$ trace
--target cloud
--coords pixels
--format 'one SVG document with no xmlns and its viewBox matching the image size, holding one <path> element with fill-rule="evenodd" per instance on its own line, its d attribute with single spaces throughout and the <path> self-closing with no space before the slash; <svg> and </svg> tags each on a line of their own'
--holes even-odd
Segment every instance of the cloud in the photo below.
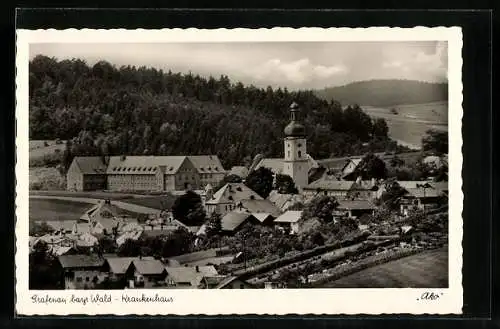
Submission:
<svg viewBox="0 0 500 329">
<path fill-rule="evenodd" d="M 348 69 L 343 65 L 337 65 L 329 66 L 314 64 L 307 58 L 303 58 L 295 61 L 283 61 L 277 58 L 273 58 L 254 68 L 251 68 L 246 71 L 247 74 L 257 80 L 277 81 L 286 81 L 295 84 L 301 84 L 313 82 L 319 80 L 323 80 L 347 73 Z"/>
<path fill-rule="evenodd" d="M 399 55 L 398 60 L 387 60 L 382 63 L 382 67 L 386 69 L 397 70 L 408 72 L 418 75 L 422 80 L 446 80 L 447 78 L 448 65 L 447 50 L 447 42 L 437 42 L 432 52 L 428 53 L 420 49 L 420 50 L 409 53 L 404 56 Z"/>
</svg>

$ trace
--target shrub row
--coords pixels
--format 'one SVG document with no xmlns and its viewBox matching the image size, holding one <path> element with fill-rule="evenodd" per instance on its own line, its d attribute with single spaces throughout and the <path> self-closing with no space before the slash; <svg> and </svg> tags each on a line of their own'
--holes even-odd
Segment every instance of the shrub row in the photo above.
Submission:
<svg viewBox="0 0 500 329">
<path fill-rule="evenodd" d="M 349 264 L 340 266 L 334 273 L 324 278 L 314 282 L 310 283 L 310 287 L 319 287 L 329 282 L 337 280 L 343 277 L 363 270 L 368 268 L 386 263 L 390 261 L 396 260 L 405 257 L 413 255 L 422 251 L 421 249 L 403 249 L 401 250 L 384 252 L 384 253 L 362 260 L 360 262 L 353 264 Z"/>
<path fill-rule="evenodd" d="M 333 244 L 317 247 L 311 250 L 305 251 L 296 255 L 281 258 L 277 260 L 273 261 L 235 272 L 234 275 L 239 276 L 246 278 L 260 274 L 283 266 L 322 254 L 332 250 L 350 246 L 354 244 L 359 243 L 366 240 L 369 235 L 369 233 L 364 232 L 349 239 L 344 240 Z"/>
</svg>

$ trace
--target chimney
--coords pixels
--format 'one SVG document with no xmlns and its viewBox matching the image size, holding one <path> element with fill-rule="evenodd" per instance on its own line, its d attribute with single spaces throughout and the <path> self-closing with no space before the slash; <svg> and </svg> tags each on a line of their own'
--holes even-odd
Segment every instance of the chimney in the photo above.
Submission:
<svg viewBox="0 0 500 329">
<path fill-rule="evenodd" d="M 198 271 L 199 273 L 199 267 L 197 264 L 195 268 L 197 273 Z"/>
</svg>

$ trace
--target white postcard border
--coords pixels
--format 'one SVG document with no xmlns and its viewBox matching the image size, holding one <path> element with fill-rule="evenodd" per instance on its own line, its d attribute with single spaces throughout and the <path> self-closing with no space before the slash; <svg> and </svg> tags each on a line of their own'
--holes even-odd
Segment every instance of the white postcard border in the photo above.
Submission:
<svg viewBox="0 0 500 329">
<path fill-rule="evenodd" d="M 59 315 L 78 314 L 97 315 L 104 314 L 127 315 L 184 315 L 195 314 L 218 315 L 243 314 L 270 314 L 274 315 L 297 314 L 394 314 L 402 313 L 419 314 L 461 314 L 463 302 L 462 273 L 462 213 L 463 203 L 462 180 L 462 56 L 462 35 L 460 27 L 437 27 L 393 28 L 376 27 L 372 28 L 315 28 L 231 29 L 201 30 L 197 29 L 129 30 L 122 29 L 112 30 L 71 29 L 65 30 L 17 30 L 16 87 L 16 147 L 17 151 L 16 174 L 16 288 L 16 312 L 20 315 Z M 28 239 L 29 195 L 28 84 L 29 43 L 63 43 L 200 42 L 277 42 L 304 41 L 308 42 L 331 41 L 421 41 L 425 40 L 448 41 L 449 114 L 449 173 L 449 203 L 449 289 L 305 289 L 193 290 L 133 290 L 101 291 L 94 290 L 58 291 L 30 291 L 28 287 Z M 107 294 L 111 296 L 111 303 L 89 303 L 85 305 L 68 302 L 72 295 L 91 296 Z M 153 297 L 157 294 L 170 302 L 126 302 L 121 298 L 126 295 L 141 298 L 142 294 Z M 67 299 L 65 303 L 32 303 L 33 295 Z M 421 296 L 425 291 L 439 296 L 434 300 L 421 300 Z"/>
</svg>

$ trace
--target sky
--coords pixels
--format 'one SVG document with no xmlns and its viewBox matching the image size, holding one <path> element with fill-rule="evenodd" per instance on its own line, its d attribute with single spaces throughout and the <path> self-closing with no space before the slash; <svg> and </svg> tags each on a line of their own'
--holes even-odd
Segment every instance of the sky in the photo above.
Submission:
<svg viewBox="0 0 500 329">
<path fill-rule="evenodd" d="M 403 79 L 433 82 L 447 82 L 447 43 L 440 41 L 421 41 L 399 42 L 320 42 L 216 43 L 129 43 L 125 44 L 59 43 L 39 43 L 30 45 L 30 58 L 40 54 L 60 59 L 83 58 L 90 66 L 101 60 L 105 60 L 117 66 L 129 65 L 153 67 L 167 71 L 198 74 L 204 76 L 214 76 L 227 75 L 234 82 L 239 81 L 261 87 L 285 87 L 290 90 L 305 89 L 321 89 L 327 87 L 344 85 L 352 82 L 375 79 Z"/>
</svg>

